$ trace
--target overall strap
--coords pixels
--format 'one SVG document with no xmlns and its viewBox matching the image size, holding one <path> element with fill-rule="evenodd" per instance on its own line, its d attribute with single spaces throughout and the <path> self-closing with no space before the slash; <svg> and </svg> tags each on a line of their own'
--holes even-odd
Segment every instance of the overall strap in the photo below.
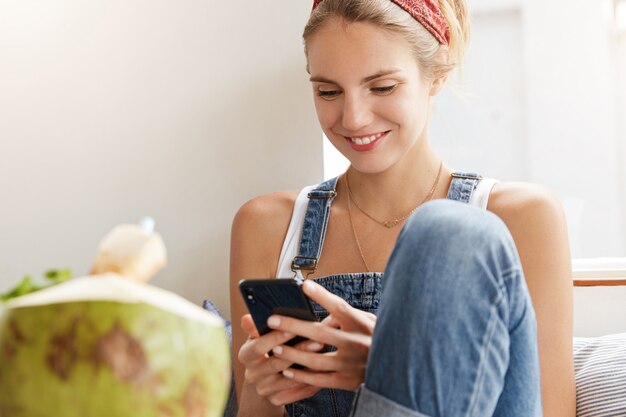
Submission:
<svg viewBox="0 0 626 417">
<path fill-rule="evenodd" d="M 304 270 L 309 271 L 309 275 L 316 270 L 318 261 L 321 254 L 325 234 L 327 228 L 331 205 L 333 200 L 336 195 L 336 186 L 339 176 L 322 183 L 310 192 L 308 195 L 309 200 L 304 220 L 301 239 L 298 254 L 293 260 L 291 266 L 291 271 Z"/>
<path fill-rule="evenodd" d="M 479 175 L 471 173 L 466 173 L 456 172 L 452 174 L 452 180 L 447 197 L 448 199 L 462 202 L 469 203 L 473 192 L 483 177 Z"/>
</svg>

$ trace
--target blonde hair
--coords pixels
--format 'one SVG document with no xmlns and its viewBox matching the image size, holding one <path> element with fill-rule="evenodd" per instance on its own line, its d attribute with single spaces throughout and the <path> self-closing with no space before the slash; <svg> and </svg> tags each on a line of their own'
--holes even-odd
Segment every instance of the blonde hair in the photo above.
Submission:
<svg viewBox="0 0 626 417">
<path fill-rule="evenodd" d="M 448 23 L 450 30 L 450 40 L 449 45 L 441 45 L 434 36 L 407 12 L 390 0 L 323 0 L 312 13 L 304 30 L 303 37 L 306 54 L 307 50 L 307 43 L 311 36 L 331 18 L 339 18 L 347 23 L 360 22 L 372 24 L 402 36 L 407 40 L 413 51 L 422 72 L 427 78 L 435 79 L 445 75 L 461 64 L 462 58 L 469 42 L 469 18 L 466 0 L 438 0 L 442 12 Z"/>
</svg>

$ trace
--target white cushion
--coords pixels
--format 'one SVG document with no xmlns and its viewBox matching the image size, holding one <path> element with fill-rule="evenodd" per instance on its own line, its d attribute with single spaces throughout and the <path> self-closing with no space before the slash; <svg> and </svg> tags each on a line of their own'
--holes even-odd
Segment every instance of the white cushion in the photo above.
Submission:
<svg viewBox="0 0 626 417">
<path fill-rule="evenodd" d="M 574 364 L 576 380 L 577 402 L 577 417 L 626 416 L 626 333 L 620 333 L 606 336 L 590 338 L 574 338 Z"/>
</svg>

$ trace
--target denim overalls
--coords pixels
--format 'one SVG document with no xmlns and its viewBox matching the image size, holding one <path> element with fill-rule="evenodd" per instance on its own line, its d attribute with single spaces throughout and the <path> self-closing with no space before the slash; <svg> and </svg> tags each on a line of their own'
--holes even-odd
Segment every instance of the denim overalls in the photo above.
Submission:
<svg viewBox="0 0 626 417">
<path fill-rule="evenodd" d="M 314 271 L 318 260 L 321 254 L 332 202 L 336 194 L 335 188 L 339 176 L 321 184 L 309 193 L 309 201 L 305 215 L 299 251 L 292 263 L 292 270 L 302 270 L 305 276 L 308 271 Z M 331 275 L 315 279 L 315 281 L 329 291 L 341 297 L 355 308 L 376 314 L 379 306 L 382 286 L 383 272 L 365 272 Z M 290 417 L 345 417 L 349 416 L 355 392 L 336 389 L 322 389 L 315 396 L 285 406 Z M 482 178 L 476 174 L 454 173 L 448 195 L 448 199 L 469 203 L 472 193 Z M 320 320 L 328 315 L 327 311 L 317 303 L 312 302 L 315 313 Z"/>
</svg>

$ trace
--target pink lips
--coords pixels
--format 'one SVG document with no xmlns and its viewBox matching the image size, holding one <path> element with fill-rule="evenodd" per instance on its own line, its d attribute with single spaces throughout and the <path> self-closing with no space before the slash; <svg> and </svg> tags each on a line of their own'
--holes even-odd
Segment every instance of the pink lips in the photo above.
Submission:
<svg viewBox="0 0 626 417">
<path fill-rule="evenodd" d="M 378 146 L 383 139 L 388 135 L 389 131 L 387 131 L 369 143 L 365 144 L 358 144 L 352 141 L 351 137 L 345 137 L 348 142 L 353 149 L 360 152 L 367 151 L 371 150 Z"/>
</svg>

